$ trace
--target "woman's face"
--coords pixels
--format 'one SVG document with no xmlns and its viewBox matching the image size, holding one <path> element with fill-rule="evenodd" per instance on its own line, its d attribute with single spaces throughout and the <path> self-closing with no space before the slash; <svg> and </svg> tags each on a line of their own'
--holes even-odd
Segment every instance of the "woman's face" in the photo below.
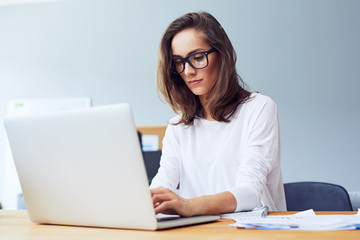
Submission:
<svg viewBox="0 0 360 240">
<path fill-rule="evenodd" d="M 184 71 L 180 74 L 182 78 L 185 82 L 188 87 L 193 93 L 193 94 L 198 95 L 200 100 L 202 104 L 206 103 L 206 99 L 210 90 L 214 85 L 218 78 L 220 65 L 219 57 L 217 52 L 214 52 L 208 55 L 208 66 L 202 69 L 195 69 L 186 62 Z M 193 53 L 207 51 L 211 49 L 211 46 L 204 40 L 202 32 L 189 28 L 191 29 L 186 29 L 176 34 L 173 39 L 171 45 L 173 56 L 174 58 L 179 57 L 184 58 Z"/>
</svg>

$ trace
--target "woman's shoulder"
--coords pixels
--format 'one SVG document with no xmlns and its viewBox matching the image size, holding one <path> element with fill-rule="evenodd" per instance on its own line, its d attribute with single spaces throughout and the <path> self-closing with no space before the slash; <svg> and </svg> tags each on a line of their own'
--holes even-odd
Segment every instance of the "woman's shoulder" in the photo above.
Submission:
<svg viewBox="0 0 360 240">
<path fill-rule="evenodd" d="M 262 94 L 258 92 L 253 92 L 249 97 L 249 98 L 242 103 L 237 110 L 237 112 L 234 116 L 241 117 L 239 116 L 246 117 L 246 116 L 251 117 L 249 116 L 255 117 L 261 113 L 268 112 L 269 114 L 272 112 L 277 112 L 277 107 L 274 101 L 268 96 Z"/>
<path fill-rule="evenodd" d="M 180 115 L 176 115 L 171 118 L 170 119 L 168 122 L 168 125 L 179 125 L 177 123 L 180 121 L 181 117 Z"/>
<path fill-rule="evenodd" d="M 181 121 L 181 116 L 179 115 L 175 115 L 174 117 L 170 118 L 170 121 L 169 119 L 167 129 L 170 131 L 178 131 L 182 129 L 183 127 L 184 129 L 184 125 L 183 123 L 179 123 L 180 119 Z"/>
<path fill-rule="evenodd" d="M 257 105 L 264 105 L 268 104 L 275 105 L 275 103 L 271 97 L 264 95 L 258 92 L 253 92 L 249 97 L 244 103 L 244 104 Z"/>
<path fill-rule="evenodd" d="M 167 128 L 166 129 L 165 136 L 172 138 L 178 139 L 181 135 L 186 134 L 193 129 L 193 126 L 188 126 L 182 123 L 179 123 L 180 119 L 181 121 L 181 116 L 179 115 L 175 115 L 177 116 L 172 117 L 168 122 Z"/>
</svg>

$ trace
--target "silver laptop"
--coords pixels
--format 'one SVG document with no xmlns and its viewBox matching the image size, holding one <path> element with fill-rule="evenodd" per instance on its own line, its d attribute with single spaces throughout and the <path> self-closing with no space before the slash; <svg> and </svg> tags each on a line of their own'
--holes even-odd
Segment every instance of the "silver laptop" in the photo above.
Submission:
<svg viewBox="0 0 360 240">
<path fill-rule="evenodd" d="M 36 223 L 104 227 L 154 230 L 218 220 L 220 216 L 200 216 L 188 218 L 162 218 L 160 222 L 155 214 L 148 184 L 148 180 L 131 109 L 127 103 L 80 110 L 74 110 L 33 116 L 6 118 L 4 122 L 29 215 L 31 220 Z"/>
</svg>

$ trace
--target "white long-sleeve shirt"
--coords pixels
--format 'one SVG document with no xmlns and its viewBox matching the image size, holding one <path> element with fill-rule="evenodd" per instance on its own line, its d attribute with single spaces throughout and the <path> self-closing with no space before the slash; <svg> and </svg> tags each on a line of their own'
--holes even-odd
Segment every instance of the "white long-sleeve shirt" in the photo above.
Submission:
<svg viewBox="0 0 360 240">
<path fill-rule="evenodd" d="M 185 198 L 191 198 L 204 195 L 209 195 L 227 191 L 231 192 L 236 199 L 237 204 L 236 211 L 250 210 L 265 205 L 272 211 L 286 211 L 286 206 L 281 171 L 280 151 L 281 145 L 278 113 L 276 105 L 270 98 L 258 93 L 252 93 L 250 99 L 238 107 L 229 123 L 196 119 L 191 127 L 182 124 L 172 125 L 180 120 L 178 116 L 171 119 L 166 131 L 163 141 L 162 155 L 158 172 L 151 184 L 150 188 L 162 186 L 174 191 L 180 183 L 179 195 Z"/>
</svg>

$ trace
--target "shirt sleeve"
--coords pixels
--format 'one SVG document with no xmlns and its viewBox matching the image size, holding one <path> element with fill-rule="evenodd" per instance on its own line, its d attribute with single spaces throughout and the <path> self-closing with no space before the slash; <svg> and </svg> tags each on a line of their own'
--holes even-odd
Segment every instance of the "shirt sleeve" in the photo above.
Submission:
<svg viewBox="0 0 360 240">
<path fill-rule="evenodd" d="M 176 126 L 170 123 L 167 128 L 165 134 L 163 141 L 162 155 L 160 162 L 160 166 L 157 173 L 153 179 L 150 188 L 163 187 L 171 189 L 173 191 L 175 191 L 179 183 L 180 175 L 179 153 L 178 148 L 179 150 L 179 141 L 176 135 Z"/>
<path fill-rule="evenodd" d="M 280 164 L 280 132 L 278 112 L 276 105 L 270 98 L 266 97 L 266 101 L 252 106 L 247 125 L 248 129 L 247 133 L 246 140 L 242 145 L 242 150 L 240 155 L 241 159 L 241 164 L 238 169 L 236 179 L 236 184 L 234 188 L 227 190 L 232 193 L 236 199 L 237 203 L 236 211 L 240 211 L 251 210 L 262 205 L 263 199 L 261 199 L 263 191 L 266 191 L 267 176 L 274 167 Z"/>
</svg>

